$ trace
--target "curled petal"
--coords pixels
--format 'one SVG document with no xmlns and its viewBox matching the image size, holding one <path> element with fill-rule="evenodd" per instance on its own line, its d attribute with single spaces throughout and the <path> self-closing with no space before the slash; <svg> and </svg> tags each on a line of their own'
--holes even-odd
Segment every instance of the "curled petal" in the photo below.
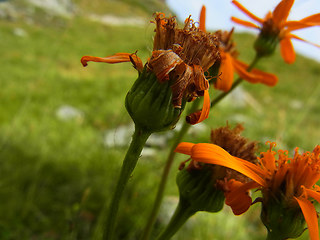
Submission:
<svg viewBox="0 0 320 240">
<path fill-rule="evenodd" d="M 233 58 L 233 65 L 235 69 L 235 70 L 239 75 L 242 78 L 246 80 L 251 83 L 262 83 L 269 86 L 274 86 L 277 84 L 278 80 L 277 76 L 273 74 L 264 72 L 255 68 L 253 69 L 249 72 L 247 70 L 249 66 L 246 64 L 238 60 Z"/>
<path fill-rule="evenodd" d="M 282 0 L 276 7 L 273 12 L 273 20 L 275 24 L 279 26 L 279 25 L 283 24 L 286 20 L 288 16 L 294 2 L 294 0 Z"/>
<path fill-rule="evenodd" d="M 209 87 L 209 83 L 207 79 L 205 78 L 203 70 L 200 65 L 194 65 L 193 67 L 194 81 L 196 89 L 196 91 L 203 91 L 208 89 Z"/>
<path fill-rule="evenodd" d="M 143 69 L 143 65 L 141 60 L 134 52 L 133 54 L 127 53 L 116 53 L 116 54 L 106 57 L 100 57 L 88 56 L 84 56 L 81 58 L 81 62 L 84 67 L 87 66 L 87 62 L 91 61 L 96 62 L 102 62 L 112 64 L 117 63 L 128 62 L 132 62 L 133 66 L 139 71 L 141 71 Z"/>
<path fill-rule="evenodd" d="M 173 100 L 172 100 L 175 107 L 181 106 L 183 95 L 184 97 L 185 91 L 188 86 L 192 81 L 193 77 L 193 68 L 183 62 L 181 62 L 174 70 L 175 77 L 176 79 L 174 83 L 171 87 L 172 90 Z"/>
<path fill-rule="evenodd" d="M 196 144 L 187 142 L 181 142 L 183 143 L 179 143 L 175 150 L 175 152 L 181 153 L 184 154 L 192 156 L 191 155 L 191 151 L 192 147 Z"/>
<path fill-rule="evenodd" d="M 303 198 L 298 198 L 294 197 L 295 199 L 298 203 L 301 209 L 307 223 L 309 230 L 310 239 L 313 240 L 319 240 L 319 234 L 318 223 L 317 214 L 315 208 L 312 203 L 308 200 Z"/>
<path fill-rule="evenodd" d="M 206 7 L 203 5 L 201 9 L 200 16 L 199 25 L 199 29 L 203 31 L 204 32 L 206 32 Z"/>
<path fill-rule="evenodd" d="M 193 125 L 199 123 L 208 118 L 210 110 L 210 98 L 208 90 L 205 90 L 204 93 L 204 97 L 202 110 L 191 114 L 188 117 L 187 115 L 186 121 L 191 124 Z"/>
<path fill-rule="evenodd" d="M 238 2 L 235 0 L 233 0 L 232 3 L 237 7 L 244 13 L 249 17 L 254 20 L 261 24 L 263 23 L 263 20 L 262 19 L 258 17 L 253 14 Z"/>
<path fill-rule="evenodd" d="M 169 80 L 169 73 L 175 69 L 177 65 L 178 65 L 183 62 L 179 56 L 171 50 L 156 50 L 152 52 L 152 56 L 149 62 L 149 66 L 153 71 L 156 75 L 159 82 L 164 82 Z"/>
<path fill-rule="evenodd" d="M 234 76 L 234 69 L 232 61 L 232 58 L 230 54 L 222 51 L 220 52 L 221 56 L 221 62 L 220 66 L 219 73 L 217 80 L 215 84 L 215 88 L 219 89 L 226 92 L 229 91 L 232 85 Z"/>
<path fill-rule="evenodd" d="M 252 181 L 247 183 L 242 183 L 242 182 L 232 179 L 227 182 L 225 187 L 223 187 L 227 190 L 225 193 L 226 200 L 225 201 L 226 205 L 230 206 L 231 207 L 234 214 L 238 215 L 242 214 L 248 210 L 251 205 L 252 201 L 248 191 L 253 188 L 260 187 L 257 183 Z"/>
<path fill-rule="evenodd" d="M 248 162 L 248 163 L 244 164 L 242 159 L 236 159 L 223 149 L 217 145 L 205 143 L 196 144 L 192 147 L 191 158 L 196 161 L 210 164 L 214 164 L 226 167 L 232 169 L 241 173 L 250 178 L 262 186 L 266 186 L 266 183 L 262 176 L 261 168 L 254 164 Z M 246 165 L 250 165 L 250 168 L 246 166 Z"/>
<path fill-rule="evenodd" d="M 255 24 L 248 21 L 242 20 L 238 18 L 234 17 L 231 17 L 231 20 L 236 23 L 246 27 L 254 28 L 259 29 L 259 28 L 260 27 Z"/>
<path fill-rule="evenodd" d="M 284 37 L 280 42 L 280 47 L 281 55 L 285 62 L 289 64 L 292 64 L 295 60 L 295 53 L 290 37 Z"/>
<path fill-rule="evenodd" d="M 193 125 L 197 123 L 200 118 L 202 112 L 201 110 L 190 114 L 186 117 L 186 122 Z"/>
</svg>

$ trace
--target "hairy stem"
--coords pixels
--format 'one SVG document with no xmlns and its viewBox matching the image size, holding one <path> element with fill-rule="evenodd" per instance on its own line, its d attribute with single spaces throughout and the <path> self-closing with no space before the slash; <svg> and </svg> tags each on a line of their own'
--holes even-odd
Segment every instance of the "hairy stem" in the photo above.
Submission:
<svg viewBox="0 0 320 240">
<path fill-rule="evenodd" d="M 157 239 L 158 240 L 166 240 L 171 239 L 171 238 L 183 225 L 191 216 L 195 214 L 195 211 L 191 209 L 189 205 L 185 202 L 180 199 L 179 203 L 169 223 L 166 228 L 160 235 Z"/>
<path fill-rule="evenodd" d="M 113 197 L 110 204 L 104 231 L 103 239 L 108 240 L 112 240 L 115 228 L 117 215 L 121 198 L 124 191 L 126 185 L 133 171 L 140 156 L 142 150 L 147 140 L 151 133 L 142 131 L 142 130 L 136 127 L 132 139 L 131 143 L 124 159 L 120 174 Z"/>
</svg>

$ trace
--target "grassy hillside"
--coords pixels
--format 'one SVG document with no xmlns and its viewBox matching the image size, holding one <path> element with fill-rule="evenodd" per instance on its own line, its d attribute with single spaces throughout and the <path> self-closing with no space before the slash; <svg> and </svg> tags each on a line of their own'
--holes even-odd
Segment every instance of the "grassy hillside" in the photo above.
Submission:
<svg viewBox="0 0 320 240">
<path fill-rule="evenodd" d="M 109 130 L 128 125 L 131 121 L 124 107 L 125 95 L 138 75 L 129 63 L 113 65 L 90 63 L 86 69 L 81 66 L 80 59 L 83 55 L 104 56 L 120 52 L 136 52 L 145 62 L 152 48 L 153 25 L 149 23 L 153 11 L 167 9 L 161 1 L 109 1 L 93 0 L 89 6 L 86 1 L 77 0 L 77 14 L 70 18 L 55 16 L 49 17 L 43 9 L 35 8 L 34 13 L 22 14 L 14 19 L 0 19 L 1 72 L 0 77 L 0 200 L 0 239 L 93 239 L 99 228 L 99 217 L 112 192 L 127 145 L 113 147 L 105 145 L 105 138 Z M 188 135 L 186 139 L 194 142 L 207 141 L 209 137 L 209 129 L 228 123 L 233 125 L 241 121 L 246 128 L 245 135 L 263 144 L 267 140 L 277 140 L 279 146 L 291 150 L 296 146 L 309 151 L 319 142 L 320 131 L 318 127 L 320 108 L 318 103 L 320 94 L 319 76 L 320 72 L 319 63 L 299 56 L 294 65 L 285 65 L 278 53 L 258 65 L 261 69 L 278 74 L 279 84 L 272 88 L 260 85 L 242 84 L 240 93 L 230 96 L 213 110 L 201 129 Z M 159 178 L 159 172 L 164 162 L 170 144 L 170 138 L 163 146 L 155 144 L 156 154 L 142 157 L 129 184 L 120 216 L 119 239 L 137 239 L 145 222 Z M 228 208 L 216 215 L 200 214 L 192 218 L 174 239 L 245 239 L 246 234 L 254 235 L 254 239 L 262 239 L 265 231 L 258 218 L 259 210 L 257 206 L 243 217 L 233 217 Z M 146 25 L 128 26 L 117 26 L 95 22 L 88 19 L 88 13 L 103 14 L 111 13 L 123 17 L 132 16 L 146 19 Z M 182 157 L 178 157 L 172 172 L 166 200 L 166 214 L 162 214 L 157 223 L 158 230 L 163 227 L 172 208 L 177 200 L 177 190 L 173 183 L 177 167 Z M 254 53 L 251 49 L 254 36 L 243 34 L 235 36 L 240 52 L 240 59 L 250 61 Z M 228 228 L 227 233 L 219 229 Z M 219 94 L 212 90 L 212 95 Z"/>
</svg>

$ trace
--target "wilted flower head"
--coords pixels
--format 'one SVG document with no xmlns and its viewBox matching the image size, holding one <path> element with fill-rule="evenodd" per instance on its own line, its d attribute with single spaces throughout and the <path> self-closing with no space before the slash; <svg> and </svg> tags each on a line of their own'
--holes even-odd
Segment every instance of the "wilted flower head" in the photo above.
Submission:
<svg viewBox="0 0 320 240">
<path fill-rule="evenodd" d="M 140 73 L 146 71 L 147 75 L 154 74 L 160 84 L 169 83 L 172 93 L 171 99 L 172 104 L 175 109 L 183 108 L 185 101 L 191 101 L 200 96 L 204 96 L 204 102 L 202 111 L 192 114 L 187 119 L 192 125 L 202 121 L 208 117 L 210 106 L 210 100 L 208 91 L 209 85 L 208 81 L 205 77 L 204 72 L 208 70 L 210 66 L 214 64 L 216 60 L 220 57 L 218 49 L 218 41 L 214 34 L 205 33 L 195 26 L 194 22 L 189 16 L 186 20 L 183 28 L 179 28 L 174 17 L 166 18 L 163 13 L 155 13 L 155 22 L 156 25 L 153 50 L 151 56 L 143 68 L 141 60 L 134 54 L 122 53 L 103 58 L 86 56 L 81 59 L 84 66 L 90 61 L 111 63 L 126 62 L 132 62 L 134 66 Z M 126 103 L 130 105 L 130 101 Z"/>
<path fill-rule="evenodd" d="M 163 14 L 157 14 L 155 19 L 156 25 L 156 34 L 154 38 L 154 47 L 152 55 L 148 65 L 155 74 L 160 82 L 169 80 L 169 78 L 173 80 L 172 88 L 173 98 L 173 103 L 175 107 L 179 107 L 184 97 L 187 101 L 191 101 L 199 96 L 203 96 L 210 86 L 203 73 L 208 70 L 216 61 L 220 57 L 218 49 L 219 42 L 214 34 L 206 33 L 197 28 L 190 17 L 186 19 L 184 28 L 178 29 L 175 17 L 165 18 Z M 190 119 L 192 124 L 196 122 Z"/>
<path fill-rule="evenodd" d="M 258 164 L 253 164 L 242 159 L 232 156 L 217 145 L 201 143 L 200 144 L 184 143 L 180 143 L 175 151 L 190 155 L 193 161 L 219 165 L 233 169 L 253 179 L 247 183 L 234 184 L 234 182 L 230 182 L 231 187 L 226 199 L 226 203 L 231 206 L 235 214 L 240 214 L 244 212 L 248 209 L 252 202 L 251 198 L 247 194 L 248 189 L 259 188 L 263 196 L 255 201 L 262 202 L 262 209 L 261 218 L 268 230 L 270 237 L 275 236 L 279 239 L 296 238 L 304 231 L 305 220 L 307 223 L 311 239 L 314 240 L 319 239 L 318 221 L 316 211 L 312 203 L 308 198 L 312 198 L 320 203 L 320 189 L 316 184 L 320 177 L 320 145 L 316 146 L 312 152 L 306 152 L 300 155 L 297 148 L 293 158 L 289 157 L 287 151 L 278 151 L 278 158 L 275 157 L 276 153 L 272 149 L 276 143 L 270 143 L 270 148 L 268 151 L 261 153 Z"/>
<path fill-rule="evenodd" d="M 291 39 L 295 39 L 305 41 L 305 40 L 291 33 L 293 31 L 314 26 L 320 25 L 320 14 L 315 14 L 297 21 L 287 21 L 292 6 L 295 0 L 281 0 L 274 10 L 267 13 L 264 19 L 262 19 L 254 15 L 237 1 L 233 0 L 232 3 L 240 9 L 244 13 L 253 20 L 259 24 L 257 25 L 254 23 L 239 19 L 235 17 L 231 17 L 233 21 L 241 25 L 252 28 L 260 29 L 260 33 L 258 38 L 256 41 L 255 46 L 257 53 L 263 56 L 268 55 L 273 53 L 278 43 L 280 42 L 281 54 L 286 63 L 293 63 L 295 60 L 295 54 Z M 319 45 L 313 44 L 314 45 L 320 47 Z"/>
</svg>

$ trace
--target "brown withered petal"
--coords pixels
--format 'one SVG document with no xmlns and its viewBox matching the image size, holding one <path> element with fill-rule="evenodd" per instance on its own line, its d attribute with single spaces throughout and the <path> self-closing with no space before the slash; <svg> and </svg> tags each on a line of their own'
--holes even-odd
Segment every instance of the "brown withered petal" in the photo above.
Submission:
<svg viewBox="0 0 320 240">
<path fill-rule="evenodd" d="M 152 55 L 147 65 L 149 69 L 155 73 L 160 82 L 164 82 L 169 80 L 173 81 L 171 86 L 173 97 L 173 104 L 177 109 L 182 105 L 182 98 L 191 101 L 199 96 L 203 96 L 205 90 L 209 89 L 209 84 L 204 74 L 220 57 L 219 50 L 219 42 L 217 38 L 214 34 L 205 32 L 196 27 L 193 21 L 190 17 L 186 19 L 184 27 L 180 29 L 177 26 L 176 19 L 173 17 L 166 18 L 162 12 L 155 15 L 156 33 L 154 39 L 154 46 Z"/>
<path fill-rule="evenodd" d="M 199 118 L 201 114 L 201 111 L 196 111 L 198 112 L 195 112 L 187 116 L 186 117 L 186 121 L 190 124 L 194 124 Z"/>
<path fill-rule="evenodd" d="M 169 80 L 169 73 L 175 69 L 179 64 L 183 63 L 183 62 L 179 56 L 171 50 L 157 50 L 152 52 L 152 56 L 149 62 L 149 68 L 153 68 L 151 69 L 155 74 L 159 82 L 164 82 Z"/>
</svg>

